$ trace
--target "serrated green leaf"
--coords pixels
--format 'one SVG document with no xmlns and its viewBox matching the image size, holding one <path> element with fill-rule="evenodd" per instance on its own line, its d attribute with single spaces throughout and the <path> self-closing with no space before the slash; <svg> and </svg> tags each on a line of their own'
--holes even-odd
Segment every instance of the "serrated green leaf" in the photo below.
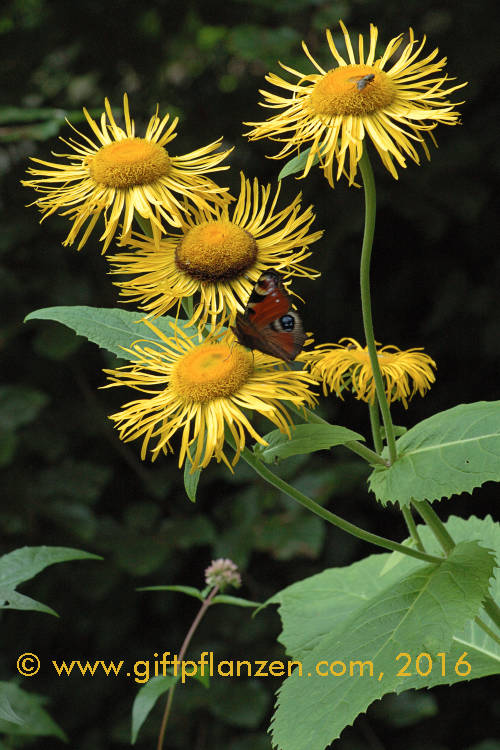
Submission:
<svg viewBox="0 0 500 750">
<path fill-rule="evenodd" d="M 191 468 L 191 465 L 187 459 L 184 464 L 184 486 L 188 497 L 191 502 L 196 503 L 196 493 L 199 481 L 201 474 L 201 469 L 197 469 L 192 473 L 190 472 Z"/>
<path fill-rule="evenodd" d="M 38 694 L 25 692 L 17 684 L 6 682 L 0 682 L 0 694 L 6 699 L 21 722 L 14 722 L 0 718 L 0 733 L 10 735 L 43 736 L 52 736 L 63 740 L 67 739 L 65 733 L 52 719 L 42 706 L 46 699 Z"/>
<path fill-rule="evenodd" d="M 96 555 L 79 550 L 69 548 L 40 546 L 42 547 L 24 547 L 0 557 L 0 608 L 41 611 L 55 615 L 54 610 L 22 594 L 18 593 L 15 589 L 17 585 L 30 579 L 50 565 L 61 562 L 80 559 L 103 559 Z"/>
<path fill-rule="evenodd" d="M 267 463 L 272 463 L 276 460 L 296 455 L 311 453 L 318 450 L 324 450 L 336 445 L 358 440 L 364 441 L 364 437 L 353 431 L 341 426 L 326 424 L 301 424 L 294 427 L 290 438 L 278 430 L 274 430 L 263 437 L 268 442 L 268 446 L 256 445 L 253 452 L 262 460 Z"/>
<path fill-rule="evenodd" d="M 189 586 L 179 585 L 153 585 L 155 586 L 141 587 L 136 590 L 141 591 L 171 591 L 183 593 L 187 595 L 191 596 L 199 600 L 203 601 L 203 597 L 201 592 L 197 589 L 193 587 Z"/>
<path fill-rule="evenodd" d="M 62 306 L 46 308 L 34 311 L 25 317 L 25 322 L 36 320 L 50 320 L 61 323 L 74 330 L 76 334 L 86 337 L 90 341 L 124 359 L 133 358 L 123 349 L 130 348 L 133 343 L 141 339 L 161 343 L 161 339 L 144 323 L 144 317 L 141 313 L 112 308 L 96 308 L 84 306 Z M 175 323 L 175 318 L 167 316 L 154 319 L 154 325 L 167 336 L 175 335 L 170 323 Z M 194 333 L 195 329 L 186 329 Z"/>
<path fill-rule="evenodd" d="M 415 686 L 415 681 L 421 687 L 454 679 L 449 674 L 413 679 L 397 674 L 405 662 L 398 663 L 398 654 L 408 653 L 414 661 L 421 652 L 432 652 L 432 657 L 437 658 L 437 652 L 449 652 L 455 631 L 464 627 L 468 620 L 475 617 L 488 590 L 490 577 L 495 565 L 493 554 L 475 542 L 460 542 L 446 560 L 438 565 L 426 565 L 370 596 L 351 616 L 332 623 L 331 629 L 302 660 L 302 676 L 296 671 L 284 683 L 279 693 L 278 708 L 272 721 L 273 741 L 282 750 L 323 750 L 374 700 L 389 692 L 398 692 Z M 328 674 L 328 665 L 335 663 L 335 676 Z M 315 667 L 321 663 L 321 674 L 327 671 L 325 676 L 318 674 Z M 366 674 L 360 675 L 360 663 L 365 665 Z M 369 676 L 371 663 L 374 677 Z"/>
<path fill-rule="evenodd" d="M 321 573 L 296 583 L 273 596 L 261 606 L 273 603 L 280 603 L 280 613 L 283 623 L 283 630 L 280 638 L 289 653 L 298 658 L 303 658 L 332 628 L 332 623 L 340 624 L 355 614 L 371 595 L 381 591 L 421 567 L 422 563 L 414 559 L 396 552 L 372 555 L 349 566 L 325 570 Z M 455 542 L 477 540 L 486 548 L 493 550 L 498 561 L 500 561 L 500 525 L 489 516 L 484 519 L 450 517 L 445 525 Z M 493 661 L 489 666 L 494 669 L 500 658 L 500 645 L 488 638 L 475 622 L 471 622 L 469 630 L 470 640 L 492 656 Z M 440 554 L 441 548 L 429 528 L 419 524 L 418 530 L 425 547 L 431 554 Z M 495 600 L 500 602 L 500 574 L 497 566 L 490 593 Z M 483 610 L 481 617 L 491 628 L 495 627 Z"/>
<path fill-rule="evenodd" d="M 147 683 L 140 688 L 134 700 L 132 712 L 131 744 L 135 744 L 139 732 L 143 724 L 159 697 L 170 689 L 177 681 L 180 677 L 168 674 L 165 676 L 159 676 L 151 678 Z"/>
<path fill-rule="evenodd" d="M 411 428 L 397 442 L 398 460 L 388 468 L 377 466 L 369 477 L 369 486 L 381 503 L 398 502 L 402 505 L 408 505 L 412 498 L 419 500 L 437 500 L 473 490 L 488 481 L 500 481 L 500 401 L 463 404 L 434 415 Z"/>
<path fill-rule="evenodd" d="M 311 146 L 287 162 L 281 170 L 278 176 L 278 180 L 281 180 L 288 176 L 304 170 L 311 148 Z M 312 162 L 312 166 L 316 165 L 319 161 L 318 155 L 316 154 Z"/>
</svg>

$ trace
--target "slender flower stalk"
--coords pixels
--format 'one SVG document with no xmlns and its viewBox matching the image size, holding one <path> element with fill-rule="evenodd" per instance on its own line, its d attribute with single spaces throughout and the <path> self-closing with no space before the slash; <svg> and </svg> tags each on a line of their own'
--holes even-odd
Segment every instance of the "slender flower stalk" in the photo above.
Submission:
<svg viewBox="0 0 500 750">
<path fill-rule="evenodd" d="M 365 146 L 359 164 L 363 180 L 365 199 L 365 222 L 360 269 L 360 278 L 362 313 L 366 342 L 369 354 L 378 401 L 383 420 L 391 464 L 397 459 L 394 431 L 390 411 L 385 391 L 377 354 L 373 325 L 370 286 L 370 265 L 375 226 L 376 212 L 376 192 L 373 172 L 366 147 Z"/>
<path fill-rule="evenodd" d="M 211 604 L 213 599 L 218 592 L 220 587 L 216 585 L 204 600 L 195 618 L 192 623 L 181 647 L 178 658 L 180 664 L 183 660 L 192 638 L 198 626 Z M 162 750 L 163 747 L 165 734 L 172 705 L 176 684 L 174 683 L 169 689 L 166 703 L 158 738 L 157 750 Z"/>
<path fill-rule="evenodd" d="M 205 579 L 208 586 L 212 588 L 202 603 L 202 605 L 188 631 L 181 647 L 178 658 L 180 664 L 183 660 L 193 636 L 198 626 L 217 593 L 224 590 L 227 586 L 232 586 L 238 589 L 241 585 L 241 577 L 235 564 L 232 560 L 225 558 L 219 558 L 211 563 L 205 571 Z M 166 728 L 171 709 L 176 682 L 169 689 L 158 739 L 157 750 L 162 750 Z"/>
<path fill-rule="evenodd" d="M 276 475 L 250 451 L 246 447 L 241 453 L 242 457 L 254 470 L 258 474 L 270 484 L 296 501 L 312 512 L 338 528 L 356 537 L 374 545 L 431 563 L 441 563 L 444 558 L 429 554 L 366 531 L 329 511 L 298 490 Z M 232 436 L 228 435 L 227 439 L 229 444 L 236 449 Z"/>
</svg>

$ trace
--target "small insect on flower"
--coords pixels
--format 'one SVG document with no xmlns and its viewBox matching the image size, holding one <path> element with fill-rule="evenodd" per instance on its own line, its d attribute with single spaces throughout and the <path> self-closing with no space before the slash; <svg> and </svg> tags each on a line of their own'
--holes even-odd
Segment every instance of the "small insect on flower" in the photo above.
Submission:
<svg viewBox="0 0 500 750">
<path fill-rule="evenodd" d="M 306 339 L 301 320 L 297 312 L 292 309 L 291 300 L 285 289 L 281 275 L 274 271 L 267 271 L 261 275 L 255 285 L 243 314 L 239 313 L 236 318 L 235 325 L 232 329 L 236 336 L 239 343 L 253 350 L 255 349 L 288 362 L 292 361 L 300 352 Z"/>
<path fill-rule="evenodd" d="M 412 29 L 393 38 L 378 57 L 378 29 L 371 23 L 368 40 L 359 34 L 358 44 L 354 46 L 346 26 L 340 21 L 346 53 L 339 51 L 332 31 L 326 30 L 327 44 L 333 58 L 333 66 L 321 67 L 303 42 L 304 52 L 317 71 L 312 74 L 282 64 L 283 70 L 297 79 L 294 83 L 271 72 L 265 79 L 278 91 L 260 91 L 265 99 L 261 104 L 273 114 L 264 121 L 245 123 L 253 128 L 246 134 L 253 140 L 268 138 L 281 144 L 279 152 L 272 157 L 278 159 L 294 157 L 305 149 L 309 149 L 302 177 L 306 177 L 317 162 L 331 186 L 345 175 L 350 185 L 354 185 L 359 163 L 367 141 L 371 141 L 385 167 L 394 178 L 398 179 L 398 168 L 405 168 L 409 158 L 419 165 L 422 153 L 430 160 L 429 140 L 435 144 L 434 129 L 438 124 L 459 125 L 460 116 L 449 96 L 466 84 L 455 82 L 445 71 L 446 58 L 439 56 L 438 48 L 424 54 L 425 36 L 418 42 Z"/>
<path fill-rule="evenodd" d="M 375 76 L 374 74 L 368 74 L 361 77 L 357 76 L 349 78 L 349 82 L 356 83 L 356 86 L 359 92 L 360 91 L 364 90 L 366 86 L 374 80 Z"/>
</svg>

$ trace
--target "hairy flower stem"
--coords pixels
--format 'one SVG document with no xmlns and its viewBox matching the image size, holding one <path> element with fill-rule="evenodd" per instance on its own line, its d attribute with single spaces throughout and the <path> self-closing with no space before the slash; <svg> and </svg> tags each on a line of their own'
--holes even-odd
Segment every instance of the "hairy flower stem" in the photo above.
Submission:
<svg viewBox="0 0 500 750">
<path fill-rule="evenodd" d="M 245 448 L 241 454 L 244 459 L 254 470 L 258 474 L 270 484 L 296 501 L 315 514 L 344 531 L 356 537 L 374 545 L 431 563 L 441 563 L 444 559 L 398 543 L 386 538 L 371 533 L 349 522 L 326 509 L 276 475 L 261 462 L 249 449 Z M 237 450 L 232 435 L 226 433 L 226 438 L 230 445 Z"/>
<path fill-rule="evenodd" d="M 370 265 L 375 226 L 376 212 L 376 192 L 373 172 L 366 147 L 365 146 L 359 164 L 363 180 L 365 199 L 365 223 L 360 266 L 360 280 L 362 311 L 364 330 L 378 401 L 383 420 L 391 465 L 396 460 L 397 456 L 393 426 L 377 354 L 374 333 L 372 315 L 370 285 Z"/>
<path fill-rule="evenodd" d="M 183 661 L 186 652 L 192 638 L 199 624 L 210 605 L 213 599 L 219 590 L 220 586 L 215 586 L 204 600 L 195 618 L 192 623 L 181 647 L 178 657 L 179 662 Z M 165 733 L 172 704 L 176 684 L 173 684 L 169 689 L 166 703 L 157 743 L 157 750 L 162 750 Z"/>
</svg>

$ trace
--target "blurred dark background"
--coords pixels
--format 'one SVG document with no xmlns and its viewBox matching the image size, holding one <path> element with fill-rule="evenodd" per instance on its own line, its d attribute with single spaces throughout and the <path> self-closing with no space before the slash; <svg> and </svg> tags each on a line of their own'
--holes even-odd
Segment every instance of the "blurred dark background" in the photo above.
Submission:
<svg viewBox="0 0 500 750">
<path fill-rule="evenodd" d="M 240 464 L 234 476 L 215 464 L 202 474 L 196 506 L 187 501 L 175 456 L 141 464 L 137 444 L 121 445 L 106 418 L 126 399 L 122 393 L 96 390 L 105 382 L 101 370 L 112 361 L 103 352 L 55 323 L 22 323 L 31 310 L 56 305 L 114 306 L 117 300 L 95 234 L 81 253 L 60 246 L 69 228 L 65 218 L 52 217 L 39 226 L 37 209 L 24 207 L 35 195 L 19 185 L 31 155 L 50 160 L 49 151 L 65 152 L 56 135 L 70 136 L 64 115 L 79 128 L 83 105 L 99 116 L 106 95 L 119 113 L 125 90 L 140 134 L 156 106 L 181 118 L 176 146 L 182 154 L 224 136 L 226 146 L 235 146 L 230 171 L 217 179 L 237 191 L 240 171 L 274 182 L 283 163 L 264 158 L 276 150 L 270 142 L 247 143 L 241 122 L 262 119 L 265 113 L 257 104 L 267 70 L 278 71 L 277 59 L 301 70 L 311 69 L 299 45 L 304 38 L 317 59 L 331 67 L 323 30 L 343 19 L 352 34 L 367 33 L 370 20 L 378 25 L 382 45 L 410 26 L 448 57 L 448 73 L 470 83 L 454 100 L 464 98 L 461 127 L 437 129 L 431 164 L 409 165 L 397 182 L 375 161 L 379 206 L 373 265 L 373 306 L 377 340 L 404 348 L 422 346 L 438 363 L 437 382 L 425 399 L 415 398 L 407 412 L 395 405 L 394 422 L 408 426 L 455 403 L 498 399 L 499 332 L 497 211 L 499 188 L 498 109 L 498 5 L 421 0 L 391 1 L 252 0 L 167 2 L 32 0 L 3 1 L 0 10 L 0 38 L 1 302 L 0 461 L 2 473 L 1 552 L 25 545 L 71 546 L 99 553 L 104 561 L 69 563 L 50 568 L 22 590 L 57 609 L 60 620 L 43 614 L 12 612 L 2 615 L 1 679 L 14 679 L 17 654 L 27 651 L 38 653 L 47 666 L 24 689 L 49 696 L 47 708 L 78 750 L 119 750 L 128 746 L 131 706 L 138 686 L 126 678 L 57 678 L 47 665 L 47 659 L 152 659 L 155 652 L 177 651 L 198 607 L 195 601 L 174 593 L 137 593 L 135 587 L 163 583 L 203 585 L 203 569 L 217 556 L 230 556 L 241 568 L 244 584 L 240 595 L 262 601 L 285 586 L 332 565 L 346 565 L 376 550 L 325 525 L 270 489 Z M 433 750 L 492 750 L 500 748 L 498 679 L 491 679 L 382 701 L 346 731 L 334 747 L 343 750 L 409 748 Z M 302 316 L 318 342 L 362 336 L 358 282 L 363 193 L 342 183 L 332 192 L 318 170 L 306 181 L 285 180 L 281 206 L 302 188 L 305 202 L 316 205 L 316 228 L 326 229 L 311 261 L 323 274 L 320 280 L 295 285 L 306 301 Z M 167 745 L 173 749 L 269 750 L 266 730 L 279 680 L 216 680 L 208 692 L 197 681 L 177 691 Z M 286 462 L 277 471 L 340 514 L 369 530 L 402 539 L 406 533 L 398 512 L 380 509 L 366 490 L 364 465 L 343 449 Z M 213 649 L 219 658 L 284 659 L 277 639 L 280 618 L 269 608 L 252 620 L 247 610 L 219 606 L 210 611 L 193 642 L 191 654 Z M 497 515 L 497 486 L 489 484 L 480 491 L 436 505 L 441 515 Z M 348 398 L 323 400 L 321 410 L 330 420 L 369 434 L 366 406 Z M 161 714 L 158 707 L 144 727 L 136 746 L 153 748 Z M 57 747 L 58 739 L 34 740 L 35 747 Z M 0 748 L 24 746 L 25 740 L 5 740 Z"/>
</svg>

